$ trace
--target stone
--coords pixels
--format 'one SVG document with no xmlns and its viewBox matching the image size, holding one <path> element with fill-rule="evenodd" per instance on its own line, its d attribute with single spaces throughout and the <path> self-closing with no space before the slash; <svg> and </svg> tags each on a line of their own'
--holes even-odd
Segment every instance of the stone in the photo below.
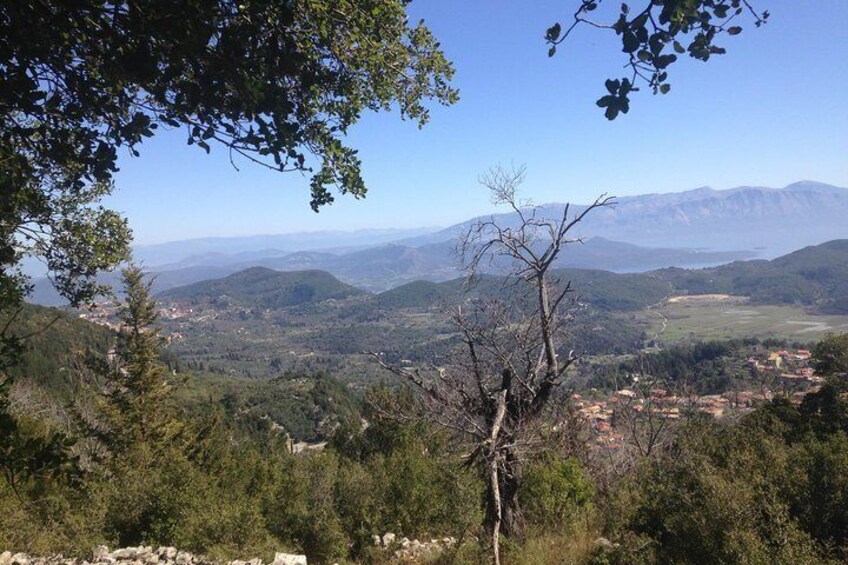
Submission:
<svg viewBox="0 0 848 565">
<path fill-rule="evenodd" d="M 29 565 L 30 561 L 29 556 L 23 553 L 15 553 L 11 558 L 10 564 L 15 565 Z"/>
<path fill-rule="evenodd" d="M 6 551 L 1 554 L 0 555 L 0 565 L 9 565 L 11 562 L 12 558 L 12 554 L 10 551 Z"/>
<path fill-rule="evenodd" d="M 120 560 L 128 560 L 135 559 L 138 554 L 138 548 L 130 547 L 121 549 L 117 549 L 110 554 L 112 558 Z"/>
<path fill-rule="evenodd" d="M 385 533 L 382 538 L 382 543 L 384 547 L 388 547 L 394 544 L 396 540 L 396 535 L 393 533 L 388 532 L 390 533 Z"/>
<path fill-rule="evenodd" d="M 597 547 L 608 548 L 613 548 L 614 546 L 611 541 L 604 537 L 599 537 L 594 541 L 594 545 Z"/>
<path fill-rule="evenodd" d="M 307 565 L 307 559 L 305 555 L 284 553 L 275 553 L 274 561 L 273 561 L 272 565 Z"/>
<path fill-rule="evenodd" d="M 95 561 L 99 561 L 103 559 L 109 555 L 109 548 L 104 545 L 99 545 L 94 549 L 93 554 L 93 558 Z"/>
<path fill-rule="evenodd" d="M 174 560 L 178 552 L 176 548 L 168 546 L 163 547 L 159 547 L 156 552 L 160 558 L 167 561 Z"/>
</svg>

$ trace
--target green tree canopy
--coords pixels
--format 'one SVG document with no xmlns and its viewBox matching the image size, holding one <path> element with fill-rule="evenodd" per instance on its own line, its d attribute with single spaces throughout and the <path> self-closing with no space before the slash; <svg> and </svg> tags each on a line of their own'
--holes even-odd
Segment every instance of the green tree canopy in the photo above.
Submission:
<svg viewBox="0 0 848 565">
<path fill-rule="evenodd" d="M 339 0 L 170 2 L 86 0 L 79 2 L 7 2 L 0 5 L 0 184 L 0 309 L 16 306 L 27 292 L 26 280 L 17 268 L 25 256 L 36 256 L 45 262 L 59 291 L 75 305 L 91 300 L 100 290 L 93 281 L 97 271 L 116 265 L 125 255 L 130 235 L 123 218 L 97 204 L 111 189 L 120 148 L 138 156 L 140 143 L 161 127 L 184 128 L 188 142 L 208 152 L 215 142 L 227 149 L 231 162 L 236 155 L 278 171 L 310 172 L 313 209 L 333 201 L 332 187 L 360 198 L 366 192 L 356 151 L 341 140 L 365 110 L 399 109 L 401 115 L 423 125 L 428 119 L 427 101 L 449 104 L 457 100 L 457 92 L 448 83 L 454 71 L 424 23 L 410 24 L 405 13 L 406 0 Z"/>
</svg>

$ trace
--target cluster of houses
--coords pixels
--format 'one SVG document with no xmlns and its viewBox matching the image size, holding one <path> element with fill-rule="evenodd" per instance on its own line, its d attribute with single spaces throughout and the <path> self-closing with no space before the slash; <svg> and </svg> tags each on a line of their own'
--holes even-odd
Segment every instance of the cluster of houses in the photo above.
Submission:
<svg viewBox="0 0 848 565">
<path fill-rule="evenodd" d="M 806 382 L 817 385 L 822 383 L 823 379 L 815 375 L 811 362 L 811 351 L 804 349 L 798 349 L 793 352 L 786 350 L 773 351 L 759 357 L 753 356 L 747 359 L 748 366 L 755 375 L 774 376 L 789 382 Z"/>
<path fill-rule="evenodd" d="M 78 315 L 82 319 L 108 328 L 114 331 L 119 331 L 122 325 L 118 322 L 116 305 L 106 302 L 102 302 L 89 309 L 81 311 Z M 184 318 L 192 314 L 192 309 L 179 306 L 171 306 L 169 307 L 161 308 L 158 312 L 160 318 L 170 320 Z M 182 332 L 172 332 L 164 336 L 167 344 L 185 337 Z"/>
<path fill-rule="evenodd" d="M 683 415 L 697 413 L 705 414 L 717 419 L 742 415 L 753 410 L 759 405 L 773 399 L 776 394 L 765 383 L 765 379 L 756 379 L 763 384 L 758 390 L 739 390 L 727 391 L 721 394 L 678 396 L 660 387 L 636 390 L 625 388 L 608 395 L 602 395 L 595 389 L 584 395 L 576 393 L 571 395 L 572 404 L 591 433 L 590 448 L 619 448 L 626 441 L 624 428 L 630 423 L 645 426 L 658 426 L 680 419 Z M 753 376 L 774 376 L 772 383 L 795 403 L 800 403 L 806 394 L 819 390 L 824 379 L 814 374 L 810 351 L 803 349 L 793 351 L 783 350 L 765 353 L 761 356 L 746 359 Z"/>
<path fill-rule="evenodd" d="M 99 325 L 107 327 L 115 331 L 120 330 L 120 325 L 117 321 L 116 313 L 116 307 L 108 302 L 103 302 L 94 305 L 91 309 L 84 310 L 79 313 L 80 318 Z"/>
<path fill-rule="evenodd" d="M 159 309 L 159 316 L 161 319 L 172 320 L 188 318 L 194 313 L 192 308 L 176 304 L 174 304 L 167 306 L 161 306 Z"/>
</svg>

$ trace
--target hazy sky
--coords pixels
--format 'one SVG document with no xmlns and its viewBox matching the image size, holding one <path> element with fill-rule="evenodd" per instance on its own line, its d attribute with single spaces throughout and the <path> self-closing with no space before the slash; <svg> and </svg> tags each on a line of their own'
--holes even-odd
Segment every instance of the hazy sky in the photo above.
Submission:
<svg viewBox="0 0 848 565">
<path fill-rule="evenodd" d="M 433 109 L 431 122 L 422 130 L 392 114 L 368 115 L 352 130 L 349 142 L 359 149 L 369 193 L 365 200 L 342 197 L 316 215 L 308 208 L 308 177 L 270 172 L 246 164 L 235 172 L 222 149 L 214 146 L 211 156 L 186 144 L 184 131 L 162 133 L 142 145 L 140 158 L 122 158 L 117 191 L 106 203 L 128 215 L 138 244 L 197 237 L 337 229 L 446 225 L 493 209 L 476 179 L 480 173 L 496 163 L 526 163 L 529 172 L 524 192 L 537 202 L 563 201 L 586 202 L 603 191 L 618 195 L 679 191 L 707 185 L 716 188 L 751 185 L 780 187 L 805 178 L 848 187 L 848 0 L 755 0 L 755 5 L 772 13 L 769 24 L 757 30 L 750 24 L 741 35 L 721 40 L 729 53 L 702 63 L 685 58 L 671 67 L 672 92 L 664 97 L 638 92 L 632 99 L 630 114 L 609 123 L 593 102 L 603 93 L 604 78 L 622 76 L 625 59 L 614 35 L 587 28 L 580 30 L 549 60 L 542 35 L 550 23 L 566 19 L 576 0 L 538 0 L 531 2 L 496 0 L 417 0 L 409 6 L 412 19 L 424 18 L 457 68 L 455 82 L 462 98 L 456 106 Z"/>
</svg>

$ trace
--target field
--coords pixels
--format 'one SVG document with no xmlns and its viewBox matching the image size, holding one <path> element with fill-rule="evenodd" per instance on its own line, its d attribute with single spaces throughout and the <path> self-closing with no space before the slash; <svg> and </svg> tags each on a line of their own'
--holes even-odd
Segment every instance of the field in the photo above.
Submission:
<svg viewBox="0 0 848 565">
<path fill-rule="evenodd" d="M 688 297 L 674 297 L 659 305 L 641 312 L 639 316 L 647 326 L 648 335 L 655 335 L 667 343 L 691 340 L 756 337 L 761 338 L 780 338 L 803 342 L 816 341 L 827 333 L 848 332 L 848 315 L 809 315 L 803 308 L 794 306 L 751 305 L 746 298 L 724 295 L 704 295 Z"/>
</svg>

